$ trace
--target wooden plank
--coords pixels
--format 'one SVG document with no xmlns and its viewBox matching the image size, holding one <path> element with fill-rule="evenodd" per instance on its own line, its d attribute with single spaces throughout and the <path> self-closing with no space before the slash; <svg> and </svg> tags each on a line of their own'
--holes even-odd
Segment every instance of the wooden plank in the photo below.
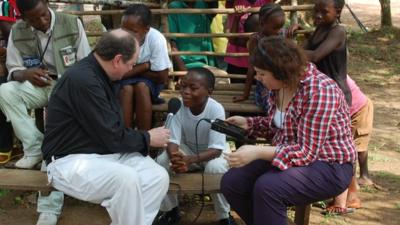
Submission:
<svg viewBox="0 0 400 225">
<path fill-rule="evenodd" d="M 235 9 L 231 8 L 223 8 L 201 9 L 192 9 L 194 8 L 186 9 L 177 9 L 169 8 L 167 9 L 151 9 L 153 14 L 234 14 L 236 13 Z M 63 13 L 86 16 L 87 15 L 109 15 L 122 14 L 124 10 L 105 10 L 101 11 L 64 11 Z M 308 11 L 314 8 L 314 4 L 303 4 L 305 5 L 291 6 L 282 6 L 283 11 Z M 258 13 L 260 8 L 261 7 L 253 7 L 251 8 L 247 8 L 242 11 L 244 13 Z"/>
<path fill-rule="evenodd" d="M 19 190 L 38 191 L 50 191 L 54 189 L 51 186 L 47 185 L 47 177 L 46 173 L 40 171 L 34 170 L 8 169 L 0 169 L 0 188 L 3 189 Z M 169 193 L 186 194 L 199 194 L 202 190 L 202 174 L 198 173 L 187 173 L 183 174 L 177 174 L 170 176 L 170 180 Z M 220 193 L 220 184 L 223 174 L 204 174 L 204 193 Z M 296 206 L 295 221 L 296 225 L 308 225 L 310 213 L 310 205 L 306 206 Z"/>
<path fill-rule="evenodd" d="M 170 177 L 170 182 L 169 193 L 186 193 L 190 194 L 197 193 L 201 193 L 202 182 L 201 181 L 201 173 L 187 173 L 183 174 L 175 174 Z M 216 193 L 220 192 L 220 182 L 223 174 L 204 174 L 204 193 Z"/>
<path fill-rule="evenodd" d="M 53 189 L 51 186 L 47 185 L 48 181 L 47 180 L 47 174 L 43 172 L 36 170 L 9 169 L 0 169 L 0 188 L 7 189 L 18 190 L 22 190 L 49 191 Z"/>
<path fill-rule="evenodd" d="M 47 174 L 43 172 L 36 170 L 8 169 L 0 169 L 0 188 L 5 189 L 17 190 L 44 191 L 50 191 L 54 188 L 47 184 Z M 201 193 L 201 173 L 187 173 L 185 174 L 179 174 L 171 176 L 170 181 L 170 187 L 169 192 L 174 193 Z M 205 193 L 212 193 L 219 192 L 220 181 L 223 174 L 204 174 L 204 187 Z"/>
<path fill-rule="evenodd" d="M 213 98 L 220 102 L 223 106 L 226 112 L 248 113 L 261 113 L 263 112 L 260 108 L 255 105 L 254 100 L 255 99 L 251 98 L 250 99 L 243 102 L 236 103 L 232 102 L 232 98 L 237 95 L 237 96 L 241 95 L 242 92 L 231 92 L 235 94 L 227 95 L 212 95 Z M 180 97 L 179 92 L 174 92 L 170 91 L 169 93 L 163 92 L 161 93 L 161 97 L 165 99 L 166 101 L 165 103 L 152 106 L 153 111 L 158 112 L 166 112 L 168 109 L 168 101 L 173 97 Z"/>
</svg>

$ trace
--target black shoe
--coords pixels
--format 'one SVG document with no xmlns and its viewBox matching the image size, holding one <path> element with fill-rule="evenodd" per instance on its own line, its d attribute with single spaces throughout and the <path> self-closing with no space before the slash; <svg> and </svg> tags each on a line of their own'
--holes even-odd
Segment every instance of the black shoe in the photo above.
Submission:
<svg viewBox="0 0 400 225">
<path fill-rule="evenodd" d="M 219 220 L 219 225 L 237 225 L 237 224 L 233 217 L 229 214 L 229 217 L 228 218 Z"/>
<path fill-rule="evenodd" d="M 154 225 L 176 225 L 180 223 L 181 217 L 178 206 L 176 207 L 171 210 L 167 212 L 162 212 L 156 219 Z"/>
</svg>

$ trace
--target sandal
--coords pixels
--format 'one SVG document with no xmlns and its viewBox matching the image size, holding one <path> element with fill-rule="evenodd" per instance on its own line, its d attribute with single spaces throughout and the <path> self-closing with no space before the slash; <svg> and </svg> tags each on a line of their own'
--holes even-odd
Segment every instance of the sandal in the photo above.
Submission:
<svg viewBox="0 0 400 225">
<path fill-rule="evenodd" d="M 12 151 L 11 150 L 7 152 L 0 152 L 0 163 L 1 165 L 5 164 L 9 162 L 11 158 Z"/>
<path fill-rule="evenodd" d="M 344 215 L 355 212 L 355 209 L 353 208 L 343 208 L 339 206 L 329 206 L 331 207 L 327 207 L 325 211 L 322 212 L 323 215 Z"/>
<path fill-rule="evenodd" d="M 362 207 L 361 204 L 361 200 L 358 198 L 356 198 L 352 200 L 346 202 L 346 207 L 349 208 L 358 209 Z"/>
</svg>

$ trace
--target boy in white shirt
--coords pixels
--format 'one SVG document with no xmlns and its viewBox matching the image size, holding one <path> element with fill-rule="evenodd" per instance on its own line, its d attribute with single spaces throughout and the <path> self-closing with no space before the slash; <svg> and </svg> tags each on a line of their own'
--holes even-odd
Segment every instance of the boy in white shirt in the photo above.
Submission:
<svg viewBox="0 0 400 225">
<path fill-rule="evenodd" d="M 183 106 L 179 110 L 174 116 L 169 128 L 171 132 L 171 137 L 166 151 L 158 157 L 157 162 L 168 170 L 177 173 L 182 173 L 193 170 L 204 169 L 205 173 L 211 174 L 218 173 L 225 173 L 228 169 L 228 165 L 226 161 L 223 157 L 222 152 L 230 152 L 229 146 L 226 141 L 226 135 L 212 130 L 209 122 L 199 120 L 206 119 L 214 120 L 217 119 L 225 120 L 225 112 L 222 105 L 210 97 L 214 88 L 215 80 L 214 76 L 207 68 L 193 68 L 188 70 L 188 74 L 181 80 L 181 93 Z M 159 217 L 157 224 L 166 225 L 177 224 L 180 219 L 177 195 L 170 195 L 166 196 L 161 206 L 161 210 L 166 212 Z M 213 194 L 212 196 L 217 217 L 221 224 L 235 224 L 233 218 L 229 215 L 230 207 L 222 194 Z M 196 132 L 197 134 L 197 144 L 196 141 Z"/>
</svg>

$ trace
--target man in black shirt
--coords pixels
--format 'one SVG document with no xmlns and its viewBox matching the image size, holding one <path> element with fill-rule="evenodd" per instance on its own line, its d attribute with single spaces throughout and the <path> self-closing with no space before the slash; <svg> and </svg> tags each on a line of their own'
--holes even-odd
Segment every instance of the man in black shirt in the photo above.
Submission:
<svg viewBox="0 0 400 225">
<path fill-rule="evenodd" d="M 99 41 L 92 54 L 77 63 L 65 73 L 55 86 L 48 105 L 48 117 L 42 149 L 44 159 L 46 160 L 49 180 L 55 188 L 75 198 L 101 204 L 109 213 L 113 224 L 126 225 L 150 225 L 157 213 L 161 202 L 167 191 L 169 183 L 168 173 L 148 156 L 149 147 L 161 147 L 166 146 L 169 136 L 169 131 L 161 127 L 146 131 L 138 131 L 124 127 L 121 109 L 118 100 L 118 86 L 113 82 L 121 79 L 124 74 L 129 71 L 136 62 L 139 51 L 138 42 L 127 32 L 120 29 L 104 34 Z"/>
</svg>

